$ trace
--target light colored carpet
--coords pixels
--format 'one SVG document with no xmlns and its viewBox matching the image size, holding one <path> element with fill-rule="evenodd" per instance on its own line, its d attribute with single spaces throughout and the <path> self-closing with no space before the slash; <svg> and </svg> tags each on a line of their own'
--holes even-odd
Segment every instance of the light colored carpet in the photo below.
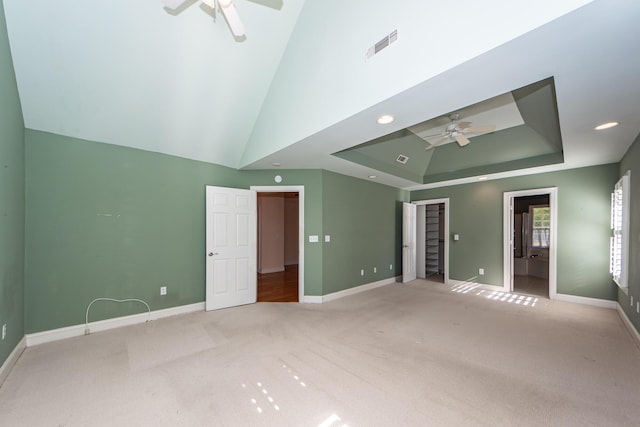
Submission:
<svg viewBox="0 0 640 427">
<path fill-rule="evenodd" d="M 456 426 L 460 425 L 535 426 L 639 425 L 640 415 L 640 353 L 615 311 L 529 297 L 506 297 L 477 289 L 457 288 L 418 280 L 407 285 L 395 284 L 321 305 L 263 303 L 206 313 L 194 313 L 26 349 L 0 390 L 0 425 L 7 426 L 254 426 Z"/>
</svg>

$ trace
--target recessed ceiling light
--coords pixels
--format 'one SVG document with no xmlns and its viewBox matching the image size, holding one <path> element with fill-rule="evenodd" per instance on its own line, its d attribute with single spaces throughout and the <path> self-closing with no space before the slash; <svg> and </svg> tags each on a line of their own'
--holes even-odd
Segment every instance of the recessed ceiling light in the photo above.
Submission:
<svg viewBox="0 0 640 427">
<path fill-rule="evenodd" d="M 369 175 L 368 178 L 370 179 L 374 179 L 378 177 L 375 175 Z"/>
<path fill-rule="evenodd" d="M 394 117 L 391 115 L 386 114 L 379 117 L 378 116 L 377 123 L 382 125 L 391 123 L 394 121 Z"/>
<path fill-rule="evenodd" d="M 619 122 L 615 121 L 610 122 L 604 123 L 599 125 L 594 128 L 596 130 L 602 130 L 611 128 L 616 126 L 619 125 Z"/>
</svg>

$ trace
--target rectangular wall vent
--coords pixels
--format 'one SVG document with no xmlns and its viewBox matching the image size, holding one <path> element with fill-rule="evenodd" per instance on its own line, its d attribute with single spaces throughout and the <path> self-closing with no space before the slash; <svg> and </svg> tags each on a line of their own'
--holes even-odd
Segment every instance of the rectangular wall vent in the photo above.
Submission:
<svg viewBox="0 0 640 427">
<path fill-rule="evenodd" d="M 376 43 L 368 49 L 366 55 L 366 59 L 369 59 L 387 47 L 391 44 L 397 41 L 398 38 L 397 29 L 396 29 Z"/>
<path fill-rule="evenodd" d="M 410 158 L 404 155 L 400 154 L 397 158 L 396 161 L 402 164 L 406 164 L 409 159 Z"/>
</svg>

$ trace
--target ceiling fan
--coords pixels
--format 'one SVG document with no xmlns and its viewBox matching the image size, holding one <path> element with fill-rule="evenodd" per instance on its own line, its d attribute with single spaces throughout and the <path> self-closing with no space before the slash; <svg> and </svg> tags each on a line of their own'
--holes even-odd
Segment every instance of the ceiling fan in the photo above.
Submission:
<svg viewBox="0 0 640 427">
<path fill-rule="evenodd" d="M 217 5 L 224 16 L 232 32 L 235 37 L 241 37 L 245 35 L 245 31 L 244 26 L 235 7 L 232 0 L 201 0 L 203 4 L 204 4 L 211 9 L 215 10 L 217 3 Z M 171 10 L 176 10 L 188 0 L 162 0 L 165 7 Z"/>
<path fill-rule="evenodd" d="M 458 122 L 459 117 L 459 113 L 454 113 L 449 116 L 451 122 L 447 126 L 443 132 L 432 135 L 428 135 L 423 137 L 430 144 L 425 150 L 430 150 L 448 141 L 456 141 L 460 147 L 463 147 L 470 143 L 470 141 L 465 134 L 480 134 L 492 132 L 496 129 L 496 125 L 471 126 L 472 122 L 466 121 Z M 433 137 L 440 137 L 432 142 L 431 142 L 426 139 Z"/>
</svg>

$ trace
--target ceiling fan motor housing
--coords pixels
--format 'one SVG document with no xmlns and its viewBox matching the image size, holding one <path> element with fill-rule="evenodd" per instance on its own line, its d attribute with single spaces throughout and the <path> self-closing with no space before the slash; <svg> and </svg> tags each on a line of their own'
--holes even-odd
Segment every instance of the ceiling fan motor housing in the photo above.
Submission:
<svg viewBox="0 0 640 427">
<path fill-rule="evenodd" d="M 457 123 L 452 123 L 448 125 L 445 132 L 452 133 L 456 132 L 454 133 L 460 132 L 460 129 L 458 129 Z"/>
</svg>

